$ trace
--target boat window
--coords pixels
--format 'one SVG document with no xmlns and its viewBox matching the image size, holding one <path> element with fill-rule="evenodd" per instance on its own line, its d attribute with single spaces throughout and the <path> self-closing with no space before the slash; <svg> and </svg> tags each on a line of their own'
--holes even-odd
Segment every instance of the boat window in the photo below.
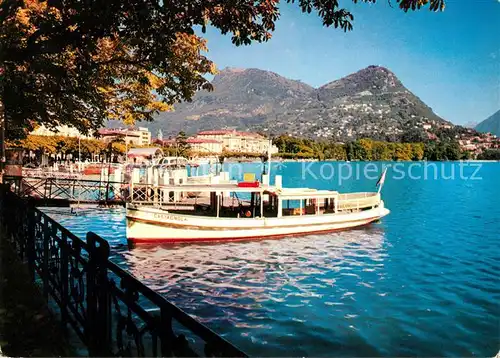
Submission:
<svg viewBox="0 0 500 358">
<path fill-rule="evenodd" d="M 282 216 L 310 215 L 314 215 L 318 214 L 323 213 L 324 207 L 326 207 L 326 203 L 321 202 L 320 199 L 312 198 L 307 199 L 293 200 L 286 200 L 286 199 L 282 201 Z"/>
<path fill-rule="evenodd" d="M 282 204 L 282 215 L 284 216 L 288 216 L 301 215 L 301 206 L 303 210 L 303 202 L 301 205 L 301 200 L 283 200 Z"/>
<path fill-rule="evenodd" d="M 305 210 L 305 214 L 308 215 L 313 215 L 317 213 L 317 199 L 313 198 L 312 198 L 304 200 L 306 201 Z"/>
<path fill-rule="evenodd" d="M 325 199 L 325 203 L 324 210 L 325 213 L 334 213 L 335 211 L 335 199 L 333 198 L 327 198 L 329 199 Z"/>
</svg>

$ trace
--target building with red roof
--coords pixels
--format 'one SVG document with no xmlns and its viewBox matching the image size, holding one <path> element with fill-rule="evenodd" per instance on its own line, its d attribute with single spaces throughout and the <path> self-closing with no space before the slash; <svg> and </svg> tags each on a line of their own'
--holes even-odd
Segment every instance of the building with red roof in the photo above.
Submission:
<svg viewBox="0 0 500 358">
<path fill-rule="evenodd" d="M 247 153 L 256 153 L 267 154 L 270 143 L 267 138 L 260 134 L 252 132 L 245 132 L 233 130 L 208 130 L 199 132 L 193 139 L 199 139 L 219 142 L 221 146 L 220 153 L 223 151 Z M 277 146 L 271 146 L 271 153 L 277 153 L 278 151 Z M 220 148 L 213 142 L 211 142 L 213 149 Z M 208 144 L 209 143 L 194 143 L 199 145 L 199 146 Z"/>
<path fill-rule="evenodd" d="M 128 128 L 103 128 L 98 131 L 100 137 L 103 141 L 108 143 L 117 140 L 124 140 L 127 144 L 138 145 L 149 145 L 151 142 L 151 132 L 147 128 L 143 127 L 130 127 Z"/>
</svg>

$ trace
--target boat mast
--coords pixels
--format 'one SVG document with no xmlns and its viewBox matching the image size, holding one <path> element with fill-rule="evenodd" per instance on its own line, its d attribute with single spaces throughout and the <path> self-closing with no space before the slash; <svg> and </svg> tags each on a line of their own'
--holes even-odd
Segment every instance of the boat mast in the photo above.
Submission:
<svg viewBox="0 0 500 358">
<path fill-rule="evenodd" d="M 376 184 L 378 187 L 378 193 L 380 194 L 381 191 L 384 184 L 387 170 L 387 167 L 386 167 L 380 177 Z"/>
</svg>

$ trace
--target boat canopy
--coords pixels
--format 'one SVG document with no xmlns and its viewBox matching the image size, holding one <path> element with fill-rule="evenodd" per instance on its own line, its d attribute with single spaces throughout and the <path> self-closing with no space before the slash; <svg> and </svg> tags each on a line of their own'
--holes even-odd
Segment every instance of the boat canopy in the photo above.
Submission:
<svg viewBox="0 0 500 358">
<path fill-rule="evenodd" d="M 339 195 L 338 191 L 321 190 L 309 188 L 280 188 L 273 186 L 265 185 L 261 185 L 257 187 L 241 187 L 236 184 L 224 183 L 226 184 L 214 184 L 206 185 L 194 184 L 172 185 L 161 185 L 157 187 L 159 189 L 171 192 L 214 192 L 218 193 L 223 192 L 250 193 L 270 194 L 279 196 L 282 200 L 293 200 L 315 198 L 333 198 Z M 133 185 L 137 187 L 141 185 Z"/>
<path fill-rule="evenodd" d="M 333 198 L 338 196 L 339 194 L 337 191 L 321 190 L 306 188 L 295 189 L 291 188 L 285 188 L 287 189 L 282 189 L 277 193 L 281 199 L 286 200 L 308 199 L 327 198 Z"/>
</svg>

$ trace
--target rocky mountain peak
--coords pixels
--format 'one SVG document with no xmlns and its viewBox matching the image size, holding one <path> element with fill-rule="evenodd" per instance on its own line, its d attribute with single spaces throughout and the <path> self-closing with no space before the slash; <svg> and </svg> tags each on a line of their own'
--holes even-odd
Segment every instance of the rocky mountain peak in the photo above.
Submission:
<svg viewBox="0 0 500 358">
<path fill-rule="evenodd" d="M 368 67 L 335 81 L 326 84 L 318 89 L 321 100 L 331 100 L 348 96 L 378 95 L 389 92 L 396 92 L 406 90 L 394 73 L 384 67 L 372 65 Z"/>
<path fill-rule="evenodd" d="M 370 66 L 345 77 L 328 83 L 316 89 L 300 81 L 290 79 L 273 72 L 252 68 L 247 69 L 229 68 L 222 69 L 212 82 L 214 86 L 214 92 L 199 91 L 190 103 L 177 104 L 175 112 L 160 114 L 158 120 L 148 125 L 154 132 L 158 128 L 162 128 L 164 134 L 174 134 L 182 129 L 189 134 L 202 130 L 226 128 L 234 128 L 240 130 L 263 130 L 273 134 L 286 133 L 298 136 L 332 138 L 343 141 L 366 137 L 394 140 L 410 129 L 422 129 L 422 124 L 428 122 L 439 123 L 444 121 L 439 117 L 415 95 L 405 88 L 395 74 L 385 67 L 377 66 Z"/>
<path fill-rule="evenodd" d="M 253 68 L 245 69 L 225 68 L 217 74 L 212 82 L 215 91 L 210 95 L 221 95 L 228 99 L 234 98 L 240 100 L 243 98 L 248 98 L 267 97 L 277 99 L 301 96 L 314 90 L 312 87 L 304 83 L 286 78 L 274 72 Z"/>
</svg>

